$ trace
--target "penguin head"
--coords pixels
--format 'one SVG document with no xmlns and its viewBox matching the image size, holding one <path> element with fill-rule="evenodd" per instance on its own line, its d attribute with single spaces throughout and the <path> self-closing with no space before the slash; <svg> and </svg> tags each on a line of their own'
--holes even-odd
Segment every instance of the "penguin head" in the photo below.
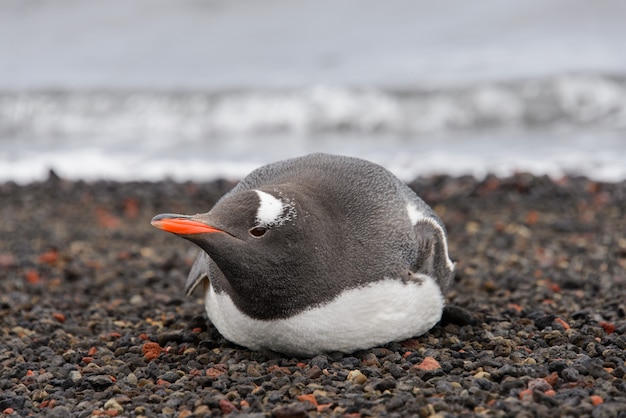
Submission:
<svg viewBox="0 0 626 418">
<path fill-rule="evenodd" d="M 287 295 L 288 289 L 298 285 L 296 278 L 320 269 L 321 252 L 327 250 L 327 243 L 323 242 L 316 248 L 306 243 L 321 232 L 312 226 L 309 214 L 297 204 L 298 196 L 288 186 L 239 191 L 226 195 L 208 213 L 193 215 L 161 214 L 152 218 L 152 226 L 173 233 L 193 242 L 203 249 L 223 274 L 228 283 L 214 283 L 221 278 L 217 276 L 208 279 L 215 285 L 228 291 L 234 297 L 263 299 L 270 296 L 269 288 L 274 296 L 280 295 L 282 288 Z"/>
<path fill-rule="evenodd" d="M 176 234 L 197 244 L 207 252 L 213 258 L 218 259 L 233 249 L 250 253 L 254 253 L 279 241 L 286 241 L 298 228 L 296 206 L 294 200 L 284 195 L 282 191 L 276 189 L 271 191 L 255 190 L 246 190 L 225 196 L 208 213 L 195 215 L 163 214 L 157 215 L 152 219 L 151 224 L 160 229 Z M 272 255 L 266 251 L 265 257 Z"/>
</svg>

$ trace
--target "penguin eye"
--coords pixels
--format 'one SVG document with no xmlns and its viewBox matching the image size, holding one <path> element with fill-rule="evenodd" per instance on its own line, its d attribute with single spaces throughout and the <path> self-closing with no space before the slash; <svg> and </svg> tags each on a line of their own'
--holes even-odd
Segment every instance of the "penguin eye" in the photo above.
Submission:
<svg viewBox="0 0 626 418">
<path fill-rule="evenodd" d="M 258 238 L 262 237 L 266 233 L 268 229 L 266 227 L 258 226 L 259 227 L 255 227 L 249 230 L 249 233 L 254 237 Z"/>
</svg>

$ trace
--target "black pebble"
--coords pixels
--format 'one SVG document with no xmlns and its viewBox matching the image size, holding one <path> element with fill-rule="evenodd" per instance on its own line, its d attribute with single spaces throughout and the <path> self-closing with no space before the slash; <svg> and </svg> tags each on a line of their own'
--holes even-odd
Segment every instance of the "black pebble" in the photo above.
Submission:
<svg viewBox="0 0 626 418">
<path fill-rule="evenodd" d="M 19 396 L 15 394 L 7 393 L 3 393 L 5 394 L 0 395 L 0 410 L 4 410 L 8 408 L 13 408 L 14 410 L 18 410 L 22 409 L 25 403 L 26 399 L 24 396 Z"/>
<path fill-rule="evenodd" d="M 327 356 L 325 355 L 318 355 L 311 359 L 310 362 L 311 366 L 317 366 L 318 368 L 322 370 L 328 368 L 329 364 L 329 360 Z"/>
</svg>

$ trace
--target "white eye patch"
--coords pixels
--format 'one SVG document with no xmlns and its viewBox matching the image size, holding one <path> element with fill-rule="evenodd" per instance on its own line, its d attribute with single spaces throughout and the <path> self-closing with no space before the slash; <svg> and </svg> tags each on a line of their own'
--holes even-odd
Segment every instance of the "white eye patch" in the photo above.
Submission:
<svg viewBox="0 0 626 418">
<path fill-rule="evenodd" d="M 285 202 L 268 193 L 259 190 L 255 190 L 259 197 L 259 206 L 257 211 L 256 220 L 259 226 L 281 225 L 286 221 L 295 217 L 295 208 L 292 202 Z"/>
</svg>

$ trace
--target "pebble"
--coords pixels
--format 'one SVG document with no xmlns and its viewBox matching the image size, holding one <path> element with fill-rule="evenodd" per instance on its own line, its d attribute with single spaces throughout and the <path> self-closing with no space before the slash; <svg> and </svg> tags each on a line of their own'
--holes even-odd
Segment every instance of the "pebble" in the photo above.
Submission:
<svg viewBox="0 0 626 418">
<path fill-rule="evenodd" d="M 119 412 L 120 413 L 124 411 L 124 409 L 116 399 L 112 398 L 105 402 L 104 407 L 105 410 L 115 410 Z"/>
<path fill-rule="evenodd" d="M 82 375 L 79 371 L 75 370 L 73 370 L 69 372 L 69 378 L 75 383 L 79 382 L 81 380 L 82 376 Z"/>
<path fill-rule="evenodd" d="M 307 372 L 307 378 L 312 379 L 316 379 L 322 375 L 324 373 L 323 372 L 317 365 L 313 365 Z"/>
<path fill-rule="evenodd" d="M 111 376 L 105 375 L 97 375 L 93 376 L 88 376 L 83 379 L 83 382 L 87 384 L 95 390 L 100 391 L 105 389 L 113 384 L 113 380 Z"/>
<path fill-rule="evenodd" d="M 539 390 L 537 391 L 545 392 L 552 389 L 552 387 L 545 379 L 541 378 L 537 378 L 530 380 L 528 383 L 528 389 L 532 391 Z"/>
<path fill-rule="evenodd" d="M 623 295 L 614 290 L 625 287 L 626 241 L 623 237 L 626 202 L 626 182 L 606 184 L 571 176 L 558 181 L 521 174 L 508 178 L 435 177 L 418 179 L 411 184 L 440 213 L 449 233 L 450 254 L 457 263 L 456 278 L 448 294 L 442 323 L 422 336 L 350 354 L 328 353 L 306 358 L 252 352 L 225 341 L 207 320 L 199 293 L 185 299 L 182 286 L 197 250 L 153 229 L 148 222 L 155 213 L 197 211 L 210 207 L 233 183 L 225 181 L 177 184 L 170 181 L 158 183 L 71 182 L 60 179 L 26 185 L 0 184 L 3 218 L 0 224 L 0 261 L 5 280 L 0 280 L 1 329 L 4 345 L 0 345 L 0 411 L 11 416 L 197 416 L 288 417 L 331 416 L 357 417 L 376 416 L 619 416 L 626 401 L 626 322 Z M 136 212 L 125 209 L 127 198 L 136 201 Z"/>
<path fill-rule="evenodd" d="M 131 386 L 137 386 L 138 382 L 138 380 L 137 376 L 133 373 L 129 373 L 125 378 L 125 381 Z"/>
<path fill-rule="evenodd" d="M 129 301 L 131 305 L 135 305 L 136 306 L 144 304 L 144 300 L 142 296 L 137 294 L 132 296 Z"/>
<path fill-rule="evenodd" d="M 356 384 L 364 384 L 368 380 L 366 376 L 359 370 L 352 370 L 348 373 L 347 378 L 348 380 Z"/>
<path fill-rule="evenodd" d="M 415 366 L 417 369 L 427 371 L 438 370 L 436 369 L 442 368 L 440 364 L 435 358 L 431 357 L 425 357 L 422 362 Z"/>
<path fill-rule="evenodd" d="M 313 357 L 310 361 L 311 366 L 315 366 L 322 370 L 328 368 L 329 364 L 328 357 L 325 355 L 320 355 Z"/>
</svg>

